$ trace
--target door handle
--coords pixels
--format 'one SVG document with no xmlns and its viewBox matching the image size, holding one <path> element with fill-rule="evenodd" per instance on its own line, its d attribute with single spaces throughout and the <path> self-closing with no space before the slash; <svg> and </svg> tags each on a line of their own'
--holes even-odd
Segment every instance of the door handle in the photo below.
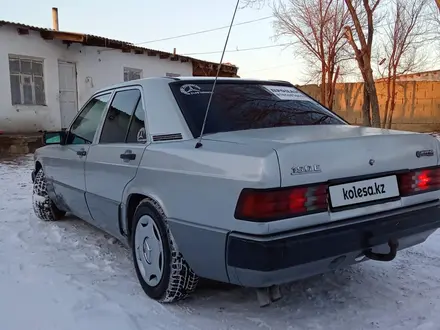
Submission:
<svg viewBox="0 0 440 330">
<path fill-rule="evenodd" d="M 126 150 L 125 153 L 121 154 L 120 153 L 120 158 L 124 160 L 135 160 L 136 158 L 136 154 L 132 153 L 132 151 L 130 150 Z"/>
<path fill-rule="evenodd" d="M 85 156 L 86 156 L 87 152 L 83 149 L 77 151 L 77 155 L 82 156 L 80 157 Z"/>
</svg>

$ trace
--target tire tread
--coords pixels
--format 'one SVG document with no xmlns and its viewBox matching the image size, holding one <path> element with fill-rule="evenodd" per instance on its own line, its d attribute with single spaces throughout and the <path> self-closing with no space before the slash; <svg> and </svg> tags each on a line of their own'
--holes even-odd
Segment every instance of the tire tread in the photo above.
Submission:
<svg viewBox="0 0 440 330">
<path fill-rule="evenodd" d="M 33 209 L 35 214 L 40 220 L 47 221 L 53 221 L 60 220 L 65 214 L 65 212 L 59 210 L 54 204 L 50 198 L 47 193 L 47 185 L 43 170 L 40 169 L 36 174 L 33 186 L 33 192 L 32 199 Z"/>
<path fill-rule="evenodd" d="M 170 249 L 171 261 L 171 269 L 168 287 L 167 288 L 163 296 L 157 300 L 162 303 L 173 303 L 187 298 L 190 294 L 196 290 L 199 278 L 198 277 L 188 264 L 178 249 L 178 247 L 170 230 L 166 220 L 166 216 L 161 206 L 155 200 L 148 198 L 144 198 L 139 204 L 135 212 L 135 215 L 140 207 L 146 204 L 152 207 L 161 217 L 166 229 L 166 232 Z"/>
</svg>

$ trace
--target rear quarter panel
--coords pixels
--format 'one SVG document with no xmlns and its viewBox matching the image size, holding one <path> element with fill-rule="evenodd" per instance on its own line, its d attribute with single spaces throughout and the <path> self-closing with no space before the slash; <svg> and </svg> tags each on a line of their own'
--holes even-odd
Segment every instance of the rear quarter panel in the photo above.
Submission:
<svg viewBox="0 0 440 330">
<path fill-rule="evenodd" d="M 195 149 L 195 140 L 151 144 L 146 148 L 135 179 L 130 182 L 124 193 L 124 201 L 133 193 L 141 193 L 159 202 L 168 218 L 197 226 L 209 227 L 215 229 L 244 231 L 250 233 L 263 234 L 268 232 L 268 225 L 239 221 L 234 218 L 235 207 L 241 190 L 245 187 L 266 188 L 280 186 L 279 166 L 275 151 L 267 148 L 258 148 L 231 143 L 204 140 L 201 148 Z"/>
<path fill-rule="evenodd" d="M 139 193 L 149 197 L 159 203 L 165 212 L 172 237 L 179 250 L 192 268 L 199 276 L 225 282 L 231 281 L 226 270 L 226 245 L 228 234 L 232 231 L 236 231 L 257 234 L 266 234 L 269 230 L 268 224 L 239 221 L 234 218 L 235 207 L 242 187 L 256 187 L 263 188 L 280 186 L 279 166 L 275 150 L 267 148 L 258 148 L 231 143 L 204 140 L 201 148 L 195 149 L 196 140 L 150 144 L 145 150 L 135 179 L 129 183 L 124 193 L 124 201 L 133 193 Z"/>
</svg>

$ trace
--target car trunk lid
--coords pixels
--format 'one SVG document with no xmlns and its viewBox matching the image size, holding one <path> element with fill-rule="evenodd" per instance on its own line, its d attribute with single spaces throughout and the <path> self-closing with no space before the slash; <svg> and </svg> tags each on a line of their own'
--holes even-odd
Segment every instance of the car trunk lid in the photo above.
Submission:
<svg viewBox="0 0 440 330">
<path fill-rule="evenodd" d="M 243 144 L 250 144 L 273 148 L 277 153 L 279 159 L 281 182 L 282 187 L 351 178 L 356 181 L 362 179 L 363 176 L 386 175 L 397 171 L 434 166 L 438 164 L 437 153 L 437 140 L 427 134 L 345 125 L 320 125 L 318 126 L 306 126 L 284 127 L 220 133 L 209 135 L 204 138 Z"/>
</svg>

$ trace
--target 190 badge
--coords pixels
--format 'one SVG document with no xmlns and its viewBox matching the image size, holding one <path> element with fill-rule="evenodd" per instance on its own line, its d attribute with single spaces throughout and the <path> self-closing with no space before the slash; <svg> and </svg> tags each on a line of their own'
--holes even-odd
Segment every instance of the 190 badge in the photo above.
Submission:
<svg viewBox="0 0 440 330">
<path fill-rule="evenodd" d="M 321 172 L 321 170 L 320 165 L 316 164 L 312 165 L 296 166 L 295 166 L 291 168 L 291 175 L 306 174 L 317 173 Z"/>
</svg>

